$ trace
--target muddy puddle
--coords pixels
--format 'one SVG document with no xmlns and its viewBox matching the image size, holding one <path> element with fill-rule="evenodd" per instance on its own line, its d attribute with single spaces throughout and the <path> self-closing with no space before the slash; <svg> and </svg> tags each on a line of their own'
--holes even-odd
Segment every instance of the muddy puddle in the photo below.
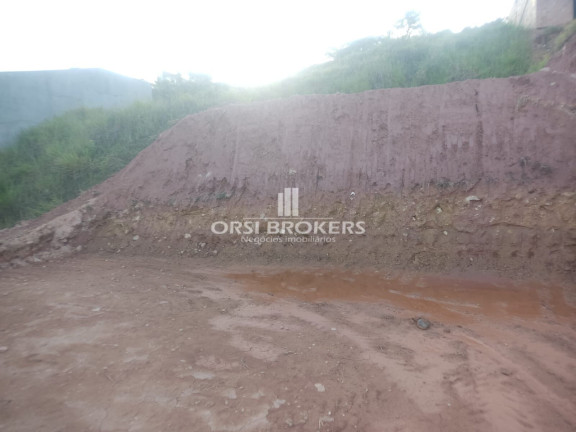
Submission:
<svg viewBox="0 0 576 432">
<path fill-rule="evenodd" d="M 529 319 L 551 314 L 557 317 L 576 318 L 576 304 L 567 300 L 567 294 L 576 292 L 576 287 L 568 287 L 549 283 L 523 282 L 495 279 L 468 279 L 431 275 L 383 274 L 377 271 L 363 272 L 300 270 L 286 270 L 273 273 L 266 272 L 238 273 L 227 275 L 240 283 L 249 291 L 269 294 L 271 298 L 278 297 L 293 298 L 308 302 L 316 302 L 330 300 L 372 302 L 382 301 L 401 308 L 432 316 L 447 322 L 464 322 L 477 317 L 503 318 L 514 317 Z"/>
</svg>

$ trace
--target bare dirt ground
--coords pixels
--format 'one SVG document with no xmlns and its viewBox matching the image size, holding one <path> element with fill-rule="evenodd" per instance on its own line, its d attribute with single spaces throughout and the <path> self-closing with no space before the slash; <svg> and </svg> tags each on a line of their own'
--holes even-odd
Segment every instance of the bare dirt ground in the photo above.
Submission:
<svg viewBox="0 0 576 432">
<path fill-rule="evenodd" d="M 68 260 L 1 271 L 0 282 L 0 430 L 13 431 L 355 431 L 572 431 L 576 429 L 576 290 L 574 286 L 499 280 L 487 278 L 461 279 L 375 269 L 359 271 L 334 268 L 301 268 L 216 265 L 205 259 L 169 259 L 84 254 Z M 428 331 L 419 330 L 411 319 L 423 315 L 433 323 Z"/>
</svg>

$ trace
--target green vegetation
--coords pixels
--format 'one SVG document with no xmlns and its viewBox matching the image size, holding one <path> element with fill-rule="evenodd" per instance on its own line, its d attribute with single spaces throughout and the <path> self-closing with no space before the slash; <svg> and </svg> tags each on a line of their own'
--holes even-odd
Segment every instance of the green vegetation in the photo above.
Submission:
<svg viewBox="0 0 576 432">
<path fill-rule="evenodd" d="M 308 69 L 297 76 L 281 83 L 281 95 L 317 93 L 356 92 L 371 89 L 418 86 L 432 84 L 438 84 L 474 78 L 504 77 L 526 73 L 531 64 L 532 52 L 530 31 L 497 21 L 478 28 L 466 29 L 457 35 L 447 31 L 434 34 L 400 38 L 376 37 L 359 40 L 332 54 L 332 60 Z"/>
<path fill-rule="evenodd" d="M 564 27 L 564 28 L 556 38 L 554 41 L 554 50 L 560 50 L 563 46 L 576 32 L 576 20 L 574 20 Z"/>
<path fill-rule="evenodd" d="M 71 111 L 23 132 L 14 145 L 0 151 L 0 227 L 10 226 L 20 220 L 35 217 L 76 196 L 123 168 L 140 151 L 154 141 L 158 134 L 173 125 L 187 114 L 204 110 L 230 100 L 231 90 L 226 86 L 213 83 L 206 77 L 192 76 L 187 81 L 176 75 L 165 75 L 155 84 L 152 101 L 136 103 L 124 109 L 80 109 Z"/>
<path fill-rule="evenodd" d="M 331 61 L 314 66 L 294 77 L 273 85 L 256 89 L 237 89 L 214 83 L 206 76 L 192 75 L 185 79 L 178 75 L 165 74 L 155 82 L 152 101 L 137 103 L 124 109 L 79 109 L 48 121 L 21 134 L 13 146 L 0 151 L 0 227 L 10 226 L 20 220 L 35 217 L 76 196 L 121 169 L 140 151 L 154 141 L 158 134 L 186 115 L 219 105 L 289 96 L 295 94 L 357 92 L 371 89 L 438 84 L 473 78 L 502 77 L 526 73 L 530 69 L 532 59 L 531 36 L 528 31 L 499 21 L 455 34 L 447 32 L 414 36 L 420 29 L 417 16 L 407 14 L 398 27 L 405 35 L 399 38 L 378 37 L 359 40 L 331 54 Z"/>
</svg>

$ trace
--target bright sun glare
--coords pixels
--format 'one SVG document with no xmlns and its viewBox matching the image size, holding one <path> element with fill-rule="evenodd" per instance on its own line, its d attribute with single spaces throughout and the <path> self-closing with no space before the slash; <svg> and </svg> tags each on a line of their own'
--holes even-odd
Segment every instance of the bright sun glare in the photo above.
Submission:
<svg viewBox="0 0 576 432">
<path fill-rule="evenodd" d="M 447 29 L 457 32 L 466 27 L 476 26 L 507 16 L 514 0 L 486 0 L 482 2 L 459 0 L 417 0 L 401 2 L 360 0 L 352 2 L 317 0 L 284 2 L 263 0 L 192 2 L 169 0 L 158 2 L 146 2 L 130 0 L 117 1 L 24 0 L 3 5 L 3 24 L 0 28 L 0 37 L 4 44 L 0 61 L 0 71 L 61 69 L 97 67 L 153 82 L 163 71 L 185 73 L 191 72 L 208 74 L 216 81 L 241 86 L 255 86 L 270 83 L 292 75 L 306 67 L 326 60 L 326 53 L 347 43 L 364 37 L 385 35 L 408 9 L 419 11 L 425 31 L 435 32 Z"/>
</svg>

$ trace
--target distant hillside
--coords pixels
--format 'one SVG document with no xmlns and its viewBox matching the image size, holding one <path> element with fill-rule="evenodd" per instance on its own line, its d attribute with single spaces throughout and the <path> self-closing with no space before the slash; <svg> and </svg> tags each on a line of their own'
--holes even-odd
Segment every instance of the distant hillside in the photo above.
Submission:
<svg viewBox="0 0 576 432">
<path fill-rule="evenodd" d="M 72 109 L 98 107 L 106 108 L 122 106 L 138 100 L 149 99 L 151 95 L 151 85 L 144 81 L 127 77 L 101 69 L 71 69 L 69 70 L 12 72 L 0 72 L 0 147 L 10 144 L 21 131 Z"/>
</svg>

